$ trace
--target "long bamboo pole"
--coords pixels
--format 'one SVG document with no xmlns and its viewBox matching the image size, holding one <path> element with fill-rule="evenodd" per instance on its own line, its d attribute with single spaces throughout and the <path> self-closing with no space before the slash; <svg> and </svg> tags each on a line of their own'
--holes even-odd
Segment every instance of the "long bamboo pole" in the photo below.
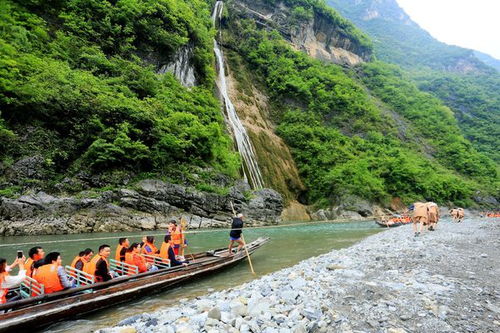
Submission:
<svg viewBox="0 0 500 333">
<path fill-rule="evenodd" d="M 256 274 L 254 270 L 252 262 L 248 251 L 246 242 L 244 238 L 243 233 L 241 233 L 241 237 L 244 244 L 244 246 L 243 246 L 246 253 L 247 258 L 250 266 L 251 271 L 253 275 L 257 275 Z M 237 217 L 236 214 L 232 201 L 230 202 L 234 218 L 235 217 Z"/>
</svg>

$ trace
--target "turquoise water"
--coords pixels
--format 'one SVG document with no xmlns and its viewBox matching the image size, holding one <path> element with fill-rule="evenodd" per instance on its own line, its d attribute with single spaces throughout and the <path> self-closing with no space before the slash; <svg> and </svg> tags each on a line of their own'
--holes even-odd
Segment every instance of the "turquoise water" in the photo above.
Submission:
<svg viewBox="0 0 500 333">
<path fill-rule="evenodd" d="M 246 261 L 210 277 L 196 280 L 168 291 L 153 295 L 91 314 L 79 319 L 56 324 L 49 328 L 49 332 L 90 332 L 96 329 L 112 325 L 134 314 L 153 311 L 163 307 L 175 305 L 181 298 L 198 296 L 207 293 L 209 288 L 217 290 L 236 286 L 261 276 L 295 264 L 305 259 L 325 253 L 331 250 L 347 247 L 360 240 L 383 229 L 370 222 L 351 222 L 347 223 L 331 223 L 303 224 L 287 226 L 245 230 L 244 234 L 247 242 L 254 240 L 262 236 L 270 237 L 270 242 L 262 247 L 251 257 L 257 276 L 252 275 Z M 163 238 L 160 232 L 127 233 L 104 233 L 69 235 L 0 237 L 0 257 L 8 258 L 9 263 L 14 257 L 17 249 L 22 250 L 26 253 L 34 244 L 40 244 L 46 252 L 57 251 L 61 253 L 64 265 L 70 263 L 78 251 L 88 247 L 95 249 L 103 243 L 111 244 L 113 255 L 118 237 L 128 237 L 131 242 L 140 241 L 143 235 L 157 235 L 158 242 Z M 228 231 L 217 230 L 188 234 L 189 251 L 196 252 L 228 246 Z M 7 245 L 20 243 L 34 243 L 29 245 Z M 58 243 L 42 243 L 55 241 Z M 87 239 L 84 241 L 73 240 Z"/>
</svg>

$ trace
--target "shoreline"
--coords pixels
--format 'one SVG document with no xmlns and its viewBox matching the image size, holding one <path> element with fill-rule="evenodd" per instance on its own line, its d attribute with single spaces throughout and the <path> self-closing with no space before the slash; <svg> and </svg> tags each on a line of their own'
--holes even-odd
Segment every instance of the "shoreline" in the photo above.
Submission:
<svg viewBox="0 0 500 333">
<path fill-rule="evenodd" d="M 500 329 L 500 283 L 498 279 L 500 272 L 500 248 L 498 241 L 500 234 L 500 225 L 496 219 L 467 219 L 462 223 L 456 224 L 446 220 L 439 223 L 437 231 L 426 233 L 414 239 L 410 225 L 390 229 L 371 236 L 348 248 L 332 251 L 323 255 L 305 260 L 296 265 L 264 276 L 243 285 L 192 299 L 182 299 L 179 307 L 171 307 L 149 314 L 139 314 L 122 321 L 112 328 L 101 329 L 100 333 L 123 332 L 280 332 L 348 332 L 352 331 L 411 332 L 492 332 Z"/>
</svg>

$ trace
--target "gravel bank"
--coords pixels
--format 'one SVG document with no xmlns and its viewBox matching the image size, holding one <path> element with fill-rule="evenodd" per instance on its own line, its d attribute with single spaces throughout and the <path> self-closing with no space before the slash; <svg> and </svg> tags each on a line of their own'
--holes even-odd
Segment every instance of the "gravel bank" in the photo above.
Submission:
<svg viewBox="0 0 500 333">
<path fill-rule="evenodd" d="M 394 228 L 370 237 L 351 247 L 306 260 L 292 267 L 265 276 L 236 288 L 210 294 L 200 298 L 181 301 L 178 307 L 167 308 L 152 314 L 140 314 L 118 323 L 116 327 L 104 329 L 100 333 L 131 332 L 274 332 L 278 333 L 331 332 L 500 332 L 500 220 L 470 219 L 460 224 L 442 221 L 435 232 L 428 232 L 417 238 L 412 237 L 411 226 Z"/>
</svg>

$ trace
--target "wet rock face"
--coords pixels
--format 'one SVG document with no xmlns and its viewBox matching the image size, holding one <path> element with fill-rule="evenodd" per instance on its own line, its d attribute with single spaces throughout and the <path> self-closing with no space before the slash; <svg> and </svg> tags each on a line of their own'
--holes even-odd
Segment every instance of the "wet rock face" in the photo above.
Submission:
<svg viewBox="0 0 500 333">
<path fill-rule="evenodd" d="M 152 179 L 142 181 L 136 185 L 136 189 L 122 189 L 104 192 L 95 198 L 87 197 L 85 191 L 74 197 L 57 197 L 41 192 L 23 196 L 17 199 L 0 198 L 0 235 L 60 234 L 88 232 L 107 232 L 164 229 L 171 219 L 178 219 L 182 216 L 189 222 L 189 228 L 216 227 L 229 227 L 231 219 L 231 201 L 237 211 L 244 213 L 246 225 L 261 225 L 278 223 L 283 209 L 283 200 L 280 194 L 270 188 L 251 193 L 247 184 L 239 183 L 231 188 L 227 195 L 197 191 L 191 188 Z"/>
<path fill-rule="evenodd" d="M 163 65 L 159 68 L 158 74 L 163 74 L 168 72 L 173 74 L 181 83 L 184 87 L 192 87 L 196 85 L 197 81 L 195 75 L 195 69 L 193 65 L 192 60 L 194 53 L 194 45 L 189 44 L 180 48 L 173 58 L 171 62 Z"/>
</svg>

